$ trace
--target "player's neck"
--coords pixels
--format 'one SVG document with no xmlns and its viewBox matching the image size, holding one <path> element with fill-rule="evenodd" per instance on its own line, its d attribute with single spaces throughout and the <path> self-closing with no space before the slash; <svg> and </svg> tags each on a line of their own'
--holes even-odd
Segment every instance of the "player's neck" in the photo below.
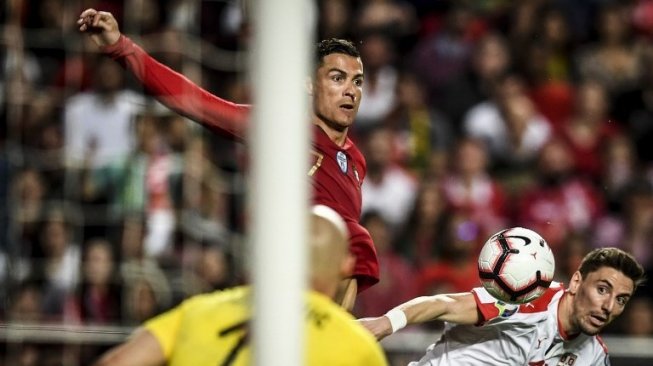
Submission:
<svg viewBox="0 0 653 366">
<path fill-rule="evenodd" d="M 337 293 L 337 285 L 330 281 L 324 281 L 314 277 L 311 280 L 311 289 L 316 292 L 320 293 L 328 297 L 334 301 Z"/>
<path fill-rule="evenodd" d="M 571 323 L 573 309 L 572 308 L 574 295 L 568 292 L 565 292 L 559 302 L 558 307 L 558 319 L 559 331 L 563 338 L 572 336 L 578 333 L 578 330 L 576 326 Z"/>
<path fill-rule="evenodd" d="M 314 124 L 318 126 L 326 133 L 330 140 L 340 147 L 344 146 L 345 142 L 346 142 L 348 129 L 341 130 L 334 128 L 327 123 L 320 119 L 315 119 Z"/>
</svg>

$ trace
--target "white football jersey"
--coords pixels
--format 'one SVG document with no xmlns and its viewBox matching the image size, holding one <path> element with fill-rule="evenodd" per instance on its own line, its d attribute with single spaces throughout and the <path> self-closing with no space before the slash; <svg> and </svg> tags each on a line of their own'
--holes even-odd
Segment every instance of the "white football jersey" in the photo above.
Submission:
<svg viewBox="0 0 653 366">
<path fill-rule="evenodd" d="M 469 366 L 474 365 L 575 366 L 610 366 L 607 350 L 600 337 L 580 334 L 570 338 L 559 328 L 558 315 L 558 303 L 566 291 L 561 284 L 553 282 L 548 290 L 538 299 L 530 303 L 519 305 L 509 305 L 496 300 L 483 288 L 476 288 L 472 290 L 483 319 L 483 325 L 460 325 L 445 323 L 445 329 L 440 339 L 428 348 L 426 354 L 418 362 L 411 362 L 408 366 Z"/>
</svg>

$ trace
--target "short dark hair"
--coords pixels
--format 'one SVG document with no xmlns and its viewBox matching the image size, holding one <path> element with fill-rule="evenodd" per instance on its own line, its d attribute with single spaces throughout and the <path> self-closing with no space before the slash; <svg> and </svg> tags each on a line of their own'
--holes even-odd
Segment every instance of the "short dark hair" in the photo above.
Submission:
<svg viewBox="0 0 653 366">
<path fill-rule="evenodd" d="M 610 267 L 618 270 L 631 279 L 637 288 L 646 281 L 645 272 L 643 268 L 632 255 L 618 248 L 610 247 L 595 249 L 588 253 L 583 259 L 578 270 L 584 279 L 590 273 L 594 272 L 603 267 Z"/>
<path fill-rule="evenodd" d="M 348 55 L 354 57 L 360 57 L 360 54 L 357 48 L 352 41 L 343 39 L 331 38 L 320 41 L 317 45 L 316 50 L 316 67 L 319 67 L 322 63 L 325 56 L 335 53 L 338 53 Z"/>
</svg>

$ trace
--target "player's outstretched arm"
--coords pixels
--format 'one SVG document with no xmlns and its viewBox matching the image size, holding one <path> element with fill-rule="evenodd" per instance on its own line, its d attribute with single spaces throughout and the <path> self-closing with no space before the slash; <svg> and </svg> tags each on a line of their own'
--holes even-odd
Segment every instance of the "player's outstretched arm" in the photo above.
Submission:
<svg viewBox="0 0 653 366">
<path fill-rule="evenodd" d="M 99 47 L 105 47 L 116 43 L 119 39 L 121 34 L 116 20 L 112 14 L 108 12 L 98 11 L 92 8 L 90 8 L 83 11 L 79 16 L 77 22 L 80 32 L 88 34 L 95 44 Z"/>
<path fill-rule="evenodd" d="M 222 99 L 203 89 L 181 74 L 154 59 L 141 48 L 127 37 L 121 34 L 115 17 L 110 13 L 90 8 L 85 10 L 81 13 L 77 22 L 82 33 L 87 33 L 103 52 L 115 60 L 132 73 L 145 88 L 149 94 L 174 111 L 193 120 L 222 135 L 244 141 L 250 108 L 249 105 L 238 104 Z"/>
<path fill-rule="evenodd" d="M 138 328 L 128 341 L 110 350 L 101 357 L 93 366 L 129 366 L 133 365 L 148 366 L 156 366 L 165 365 L 166 361 L 162 347 L 152 333 L 143 328 Z"/>
<path fill-rule="evenodd" d="M 357 320 L 366 328 L 379 340 L 395 332 L 409 324 L 414 324 L 437 320 L 451 322 L 461 324 L 475 324 L 479 322 L 479 315 L 475 299 L 471 292 L 466 293 L 444 294 L 418 297 L 398 306 L 391 310 L 383 316 L 374 318 L 364 318 Z"/>
</svg>

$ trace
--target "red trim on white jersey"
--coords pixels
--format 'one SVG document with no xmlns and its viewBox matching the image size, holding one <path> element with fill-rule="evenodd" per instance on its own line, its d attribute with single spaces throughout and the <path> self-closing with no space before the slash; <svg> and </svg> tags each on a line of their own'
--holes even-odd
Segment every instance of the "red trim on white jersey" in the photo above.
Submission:
<svg viewBox="0 0 653 366">
<path fill-rule="evenodd" d="M 482 288 L 472 290 L 481 317 L 477 325 L 481 325 L 493 319 L 502 315 L 502 312 L 512 307 L 516 307 L 516 305 L 504 304 L 493 297 Z M 549 305 L 556 294 L 561 291 L 564 291 L 564 286 L 560 283 L 556 282 L 552 282 L 549 288 L 537 299 L 528 303 L 519 305 L 518 313 L 531 313 L 546 312 Z"/>
<path fill-rule="evenodd" d="M 486 292 L 472 291 L 475 300 L 479 311 L 481 315 L 481 318 L 477 324 L 477 325 L 481 325 L 490 320 L 500 315 L 499 309 L 495 305 L 497 300 L 492 297 Z"/>
<path fill-rule="evenodd" d="M 604 341 L 601 337 L 600 335 L 597 335 L 595 336 L 598 342 L 602 347 L 606 355 L 608 354 L 608 348 Z"/>
<path fill-rule="evenodd" d="M 560 283 L 552 282 L 550 286 L 540 297 L 535 300 L 525 304 L 520 305 L 519 313 L 534 313 L 547 311 L 547 309 L 553 298 L 559 291 L 564 291 L 564 286 Z"/>
</svg>

